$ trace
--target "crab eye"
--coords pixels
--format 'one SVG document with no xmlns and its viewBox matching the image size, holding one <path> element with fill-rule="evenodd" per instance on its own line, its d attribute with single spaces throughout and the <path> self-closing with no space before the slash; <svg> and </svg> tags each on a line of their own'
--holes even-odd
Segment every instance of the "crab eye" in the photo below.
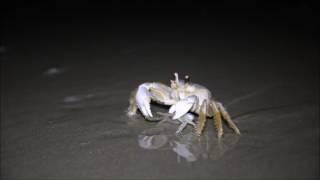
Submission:
<svg viewBox="0 0 320 180">
<path fill-rule="evenodd" d="M 190 80 L 190 76 L 186 75 L 185 78 L 185 82 L 189 82 Z"/>
</svg>

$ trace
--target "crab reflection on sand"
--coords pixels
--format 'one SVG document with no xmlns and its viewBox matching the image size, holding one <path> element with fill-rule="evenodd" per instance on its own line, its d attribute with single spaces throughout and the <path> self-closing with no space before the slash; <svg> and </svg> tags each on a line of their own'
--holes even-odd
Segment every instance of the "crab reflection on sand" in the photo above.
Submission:
<svg viewBox="0 0 320 180">
<path fill-rule="evenodd" d="M 139 130 L 138 135 L 138 143 L 141 148 L 148 150 L 166 150 L 175 152 L 177 155 L 177 160 L 179 163 L 183 159 L 188 162 L 192 162 L 200 160 L 217 160 L 223 157 L 224 154 L 234 148 L 239 141 L 240 137 L 233 133 L 225 133 L 223 138 L 217 138 L 212 130 L 207 131 L 201 136 L 197 136 L 193 130 L 192 126 L 187 126 L 184 131 L 177 134 L 175 132 L 180 123 L 171 119 L 163 113 L 157 113 L 162 115 L 162 120 L 152 127 Z M 132 127 L 137 126 L 142 123 L 146 123 L 147 122 L 136 119 L 138 120 L 133 120 L 128 124 Z"/>
</svg>

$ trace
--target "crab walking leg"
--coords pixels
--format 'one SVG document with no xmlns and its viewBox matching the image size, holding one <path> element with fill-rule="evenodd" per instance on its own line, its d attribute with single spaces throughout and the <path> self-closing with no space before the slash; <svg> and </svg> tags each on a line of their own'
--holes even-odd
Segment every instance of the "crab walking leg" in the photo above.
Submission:
<svg viewBox="0 0 320 180">
<path fill-rule="evenodd" d="M 240 134 L 240 131 L 233 121 L 232 121 L 230 116 L 228 112 L 226 110 L 222 104 L 223 103 L 218 102 L 216 103 L 218 108 L 219 109 L 224 120 L 226 121 L 230 128 L 234 130 L 236 132 L 234 133 Z"/>
<path fill-rule="evenodd" d="M 212 108 L 213 114 L 214 123 L 218 133 L 218 137 L 219 139 L 221 138 L 223 134 L 222 121 L 220 112 L 217 106 L 217 105 L 213 99 L 210 104 L 211 108 Z"/>
<path fill-rule="evenodd" d="M 204 128 L 206 122 L 207 108 L 207 102 L 208 101 L 204 100 L 201 105 L 200 108 L 198 121 L 196 129 L 196 133 L 199 137 L 201 135 Z"/>
<path fill-rule="evenodd" d="M 176 131 L 176 134 L 182 133 L 180 132 L 187 126 L 188 122 L 187 121 L 183 121 L 185 122 L 181 122 L 183 123 L 180 125 Z"/>
<path fill-rule="evenodd" d="M 137 89 L 133 90 L 130 94 L 129 101 L 129 105 L 127 113 L 128 116 L 132 116 L 136 115 L 137 109 L 139 107 L 137 107 L 135 98 L 137 93 Z"/>
<path fill-rule="evenodd" d="M 188 113 L 183 116 L 177 119 L 177 120 L 181 122 L 181 124 L 178 128 L 176 132 L 176 134 L 178 134 L 189 124 L 193 126 L 195 128 L 196 126 L 194 122 L 193 123 L 194 117 L 195 116 L 190 113 Z"/>
</svg>

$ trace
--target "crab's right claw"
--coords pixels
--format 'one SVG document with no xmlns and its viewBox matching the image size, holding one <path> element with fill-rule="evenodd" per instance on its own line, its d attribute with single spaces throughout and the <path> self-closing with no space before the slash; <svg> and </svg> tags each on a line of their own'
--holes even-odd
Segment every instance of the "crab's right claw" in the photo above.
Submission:
<svg viewBox="0 0 320 180">
<path fill-rule="evenodd" d="M 181 100 L 175 104 L 171 106 L 170 110 L 169 108 L 169 113 L 171 114 L 175 113 L 172 119 L 177 119 L 181 117 L 187 113 L 193 106 L 197 100 L 196 101 L 196 97 L 192 96 L 190 96 L 185 99 Z"/>
<path fill-rule="evenodd" d="M 137 91 L 136 98 L 136 102 L 139 109 L 141 111 L 145 118 L 148 118 L 146 119 L 151 120 L 153 116 L 151 112 L 150 105 L 151 99 L 149 90 L 145 86 L 141 85 L 140 85 Z"/>
</svg>

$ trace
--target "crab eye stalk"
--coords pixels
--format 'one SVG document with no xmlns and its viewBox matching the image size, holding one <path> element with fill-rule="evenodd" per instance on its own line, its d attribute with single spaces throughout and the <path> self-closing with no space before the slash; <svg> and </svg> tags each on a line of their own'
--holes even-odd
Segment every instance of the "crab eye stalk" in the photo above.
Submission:
<svg viewBox="0 0 320 180">
<path fill-rule="evenodd" d="M 175 71 L 174 75 L 176 83 L 179 84 L 179 79 L 177 71 L 176 73 Z"/>
<path fill-rule="evenodd" d="M 184 78 L 186 83 L 190 82 L 190 76 L 186 75 L 185 78 Z"/>
</svg>

